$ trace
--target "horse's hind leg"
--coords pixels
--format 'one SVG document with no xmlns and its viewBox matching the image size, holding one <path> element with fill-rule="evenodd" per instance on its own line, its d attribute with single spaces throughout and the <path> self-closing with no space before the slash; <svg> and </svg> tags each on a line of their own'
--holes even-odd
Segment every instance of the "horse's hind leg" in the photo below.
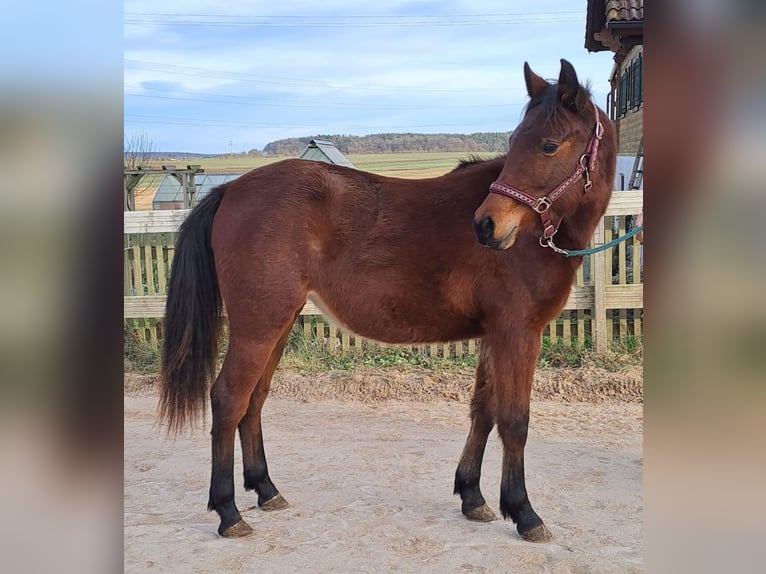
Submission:
<svg viewBox="0 0 766 574">
<path fill-rule="evenodd" d="M 483 341 L 481 348 L 476 373 L 476 380 L 471 405 L 471 427 L 455 476 L 455 482 L 454 493 L 460 495 L 462 502 L 462 512 L 468 519 L 483 522 L 488 522 L 496 519 L 495 514 L 488 507 L 480 489 L 480 481 L 481 467 L 488 437 L 494 425 L 494 419 L 492 409 L 493 394 L 490 377 L 489 345 Z"/>
<path fill-rule="evenodd" d="M 238 425 L 247 412 L 254 389 L 265 370 L 274 349 L 277 337 L 253 339 L 231 334 L 229 348 L 220 373 L 211 390 L 212 420 L 212 471 L 208 509 L 218 512 L 221 521 L 218 529 L 219 535 L 234 537 L 245 536 L 251 533 L 252 529 L 242 518 L 235 504 L 233 472 L 235 435 Z"/>
<path fill-rule="evenodd" d="M 267 397 L 273 375 L 282 356 L 283 351 L 289 337 L 291 328 L 288 328 L 274 349 L 265 370 L 261 376 L 251 396 L 247 413 L 238 426 L 243 455 L 244 477 L 244 485 L 246 490 L 255 490 L 258 495 L 258 505 L 264 510 L 270 511 L 284 509 L 289 505 L 274 485 L 270 478 L 264 449 L 261 420 L 262 407 Z"/>
</svg>

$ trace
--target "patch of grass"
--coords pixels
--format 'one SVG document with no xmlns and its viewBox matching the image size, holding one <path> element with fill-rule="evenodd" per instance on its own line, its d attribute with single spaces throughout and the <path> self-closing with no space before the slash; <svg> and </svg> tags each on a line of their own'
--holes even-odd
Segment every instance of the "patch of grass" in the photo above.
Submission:
<svg viewBox="0 0 766 574">
<path fill-rule="evenodd" d="M 143 340 L 131 329 L 126 326 L 124 329 L 124 368 L 125 372 L 129 372 L 143 374 L 157 373 L 159 371 L 160 359 L 160 355 L 158 347 L 153 344 Z"/>
<path fill-rule="evenodd" d="M 544 337 L 542 348 L 538 361 L 538 367 L 561 368 L 598 367 L 610 371 L 618 371 L 626 367 L 643 364 L 643 338 L 630 337 L 623 341 L 613 341 L 606 352 L 599 352 L 594 349 L 592 340 L 588 336 L 583 343 L 583 347 L 579 349 L 572 345 L 565 345 L 559 338 L 553 343 L 549 337 Z"/>
<path fill-rule="evenodd" d="M 401 368 L 412 367 L 431 370 L 474 370 L 476 363 L 476 356 L 454 357 L 432 357 L 426 352 L 405 346 L 392 347 L 372 344 L 365 341 L 361 347 L 353 347 L 346 351 L 332 351 L 326 346 L 315 340 L 307 340 L 297 331 L 293 331 L 280 364 L 281 369 L 293 369 L 305 374 L 310 374 L 330 370 L 352 370 L 358 368 Z"/>
<path fill-rule="evenodd" d="M 431 356 L 428 351 L 405 346 L 391 346 L 373 345 L 364 340 L 361 347 L 353 347 L 346 351 L 332 350 L 315 339 L 309 340 L 297 329 L 292 332 L 279 367 L 281 369 L 298 371 L 303 374 L 314 374 L 327 371 L 372 368 L 418 369 L 422 370 L 471 372 L 476 368 L 477 354 L 458 357 Z M 622 370 L 627 367 L 643 364 L 643 338 L 632 337 L 620 342 L 612 342 L 607 353 L 597 353 L 589 337 L 583 343 L 583 348 L 564 344 L 560 339 L 552 342 L 549 337 L 544 337 L 537 367 L 550 368 L 566 368 L 597 367 L 614 372 Z M 157 373 L 159 369 L 159 350 L 155 345 L 143 341 L 128 329 L 125 329 L 124 348 L 125 371 L 142 374 Z M 224 358 L 228 345 L 228 338 L 224 336 L 219 347 L 219 365 Z"/>
</svg>

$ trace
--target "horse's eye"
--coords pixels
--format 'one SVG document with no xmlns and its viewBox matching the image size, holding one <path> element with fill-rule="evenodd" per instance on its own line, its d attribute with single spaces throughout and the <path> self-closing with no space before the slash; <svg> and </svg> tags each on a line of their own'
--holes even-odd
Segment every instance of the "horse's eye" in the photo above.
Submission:
<svg viewBox="0 0 766 574">
<path fill-rule="evenodd" d="M 552 154 L 556 152 L 559 146 L 559 144 L 551 141 L 546 141 L 543 145 L 543 152 L 547 154 Z"/>
</svg>

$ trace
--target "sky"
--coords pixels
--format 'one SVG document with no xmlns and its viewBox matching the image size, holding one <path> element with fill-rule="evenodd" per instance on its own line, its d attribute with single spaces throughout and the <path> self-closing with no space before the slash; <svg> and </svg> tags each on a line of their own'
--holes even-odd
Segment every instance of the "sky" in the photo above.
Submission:
<svg viewBox="0 0 766 574">
<path fill-rule="evenodd" d="M 124 4 L 124 131 L 126 139 L 138 133 L 148 137 L 155 151 L 182 151 L 200 153 L 237 153 L 262 148 L 272 140 L 326 134 L 362 135 L 387 132 L 463 133 L 511 131 L 519 122 L 527 99 L 522 68 L 526 60 L 539 76 L 557 79 L 562 57 L 572 62 L 582 83 L 590 82 L 595 102 L 604 109 L 613 65 L 612 52 L 589 53 L 584 47 L 586 0 L 543 0 L 534 3 L 502 0 L 441 0 L 361 2 L 357 0 L 289 1 L 126 0 Z"/>
</svg>

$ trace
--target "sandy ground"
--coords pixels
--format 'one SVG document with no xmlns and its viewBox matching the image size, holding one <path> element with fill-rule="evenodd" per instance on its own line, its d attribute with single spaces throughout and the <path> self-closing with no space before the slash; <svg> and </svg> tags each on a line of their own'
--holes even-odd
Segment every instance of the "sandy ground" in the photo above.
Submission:
<svg viewBox="0 0 766 574">
<path fill-rule="evenodd" d="M 125 392 L 124 568 L 126 572 L 259 572 L 280 573 L 435 572 L 595 572 L 601 573 L 642 572 L 642 405 L 639 401 L 573 402 L 534 400 L 526 456 L 527 486 L 531 501 L 554 535 L 554 541 L 540 545 L 522 541 L 511 522 L 473 523 L 461 517 L 459 498 L 452 495 L 453 474 L 469 427 L 466 401 L 356 401 L 320 398 L 298 399 L 277 394 L 268 400 L 263 413 L 266 448 L 272 479 L 292 506 L 280 512 L 266 513 L 255 507 L 257 495 L 242 488 L 239 449 L 235 471 L 238 505 L 245 519 L 255 528 L 255 535 L 245 539 L 223 539 L 216 536 L 217 516 L 206 511 L 209 470 L 209 434 L 200 430 L 172 440 L 155 426 L 157 397 L 152 388 L 145 386 Z M 491 509 L 498 510 L 501 446 L 494 432 L 487 446 L 482 479 L 483 492 Z"/>
</svg>

